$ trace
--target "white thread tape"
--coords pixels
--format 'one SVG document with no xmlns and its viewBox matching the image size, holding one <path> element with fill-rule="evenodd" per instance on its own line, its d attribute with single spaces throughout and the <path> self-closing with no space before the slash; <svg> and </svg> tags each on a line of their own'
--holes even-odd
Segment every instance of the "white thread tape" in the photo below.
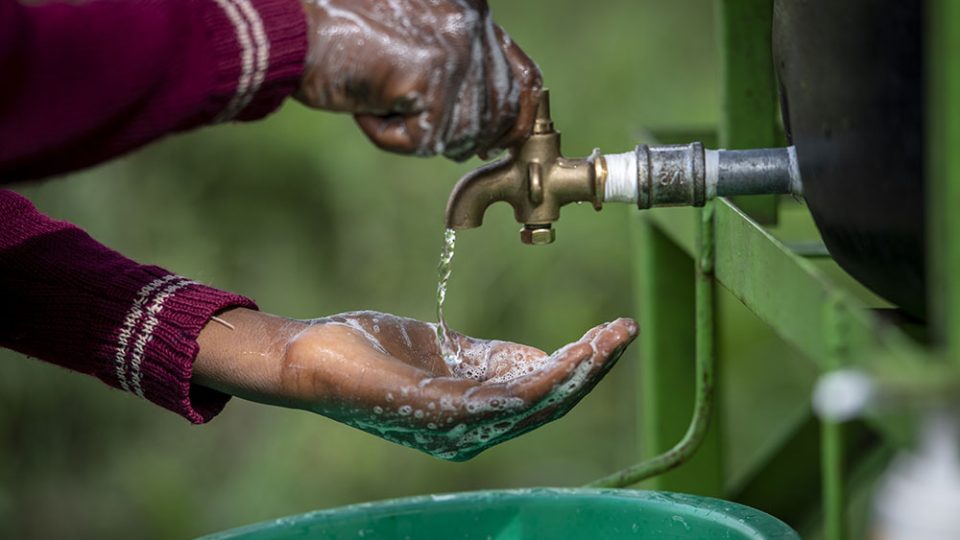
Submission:
<svg viewBox="0 0 960 540">
<path fill-rule="evenodd" d="M 636 203 L 639 197 L 638 188 L 638 168 L 637 155 L 635 151 L 621 154 L 609 154 L 604 156 L 607 165 L 608 177 L 605 185 L 604 202 L 613 202 Z"/>
</svg>

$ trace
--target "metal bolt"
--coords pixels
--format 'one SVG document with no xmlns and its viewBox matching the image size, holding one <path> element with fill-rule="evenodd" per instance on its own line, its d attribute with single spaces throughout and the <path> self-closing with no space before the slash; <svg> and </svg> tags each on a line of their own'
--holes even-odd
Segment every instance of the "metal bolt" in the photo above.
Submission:
<svg viewBox="0 0 960 540">
<path fill-rule="evenodd" d="M 543 226 L 537 225 L 535 226 L 525 226 L 520 233 L 522 243 L 528 245 L 548 245 L 553 243 L 556 238 L 556 231 L 549 225 Z"/>
</svg>

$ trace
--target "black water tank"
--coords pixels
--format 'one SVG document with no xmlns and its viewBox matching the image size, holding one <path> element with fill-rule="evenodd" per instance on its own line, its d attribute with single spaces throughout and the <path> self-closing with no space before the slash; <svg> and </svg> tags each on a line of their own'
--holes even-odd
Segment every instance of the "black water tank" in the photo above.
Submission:
<svg viewBox="0 0 960 540">
<path fill-rule="evenodd" d="M 831 254 L 843 268 L 870 288 L 916 317 L 925 318 L 927 293 L 925 284 L 924 87 L 923 1 L 884 0 L 776 0 L 774 15 L 774 56 L 781 87 L 784 119 L 791 142 L 797 146 L 806 200 Z"/>
</svg>

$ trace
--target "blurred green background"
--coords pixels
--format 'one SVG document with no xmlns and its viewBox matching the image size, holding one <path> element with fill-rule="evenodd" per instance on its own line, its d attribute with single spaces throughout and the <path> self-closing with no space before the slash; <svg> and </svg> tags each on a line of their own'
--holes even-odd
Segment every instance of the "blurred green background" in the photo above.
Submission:
<svg viewBox="0 0 960 540">
<path fill-rule="evenodd" d="M 462 464 L 448 464 L 388 443 L 314 415 L 233 401 L 219 418 L 201 428 L 89 378 L 7 352 L 0 361 L 0 537 L 183 538 L 289 514 L 357 502 L 425 493 L 536 485 L 577 485 L 636 461 L 641 450 L 636 437 L 638 357 L 631 350 L 590 397 L 564 419 Z M 36 186 L 16 186 L 48 214 L 80 224 L 99 240 L 129 256 L 256 299 L 266 311 L 297 318 L 311 318 L 349 310 L 373 309 L 432 321 L 444 205 L 455 180 L 479 163 L 459 164 L 386 155 L 370 145 L 348 117 L 316 113 L 290 102 L 280 112 L 257 124 L 221 126 L 167 140 L 102 168 Z M 719 108 L 718 69 L 712 1 L 605 0 L 599 3 L 570 0 L 491 0 L 496 18 L 540 64 L 552 93 L 554 115 L 569 155 L 586 155 L 595 147 L 624 152 L 659 128 L 705 129 L 716 124 Z M 522 246 L 508 206 L 492 208 L 482 229 L 461 234 L 447 306 L 452 327 L 471 335 L 520 341 L 546 349 L 558 348 L 600 322 L 634 314 L 628 208 L 611 207 L 598 214 L 585 204 L 565 209 L 555 246 L 537 249 Z M 793 361 L 732 302 L 723 300 L 732 323 L 722 342 L 731 366 L 724 376 L 730 418 L 766 395 L 787 402 L 805 392 L 812 374 Z M 731 426 L 731 463 L 759 445 L 784 412 L 776 407 L 754 410 L 755 422 Z"/>
</svg>

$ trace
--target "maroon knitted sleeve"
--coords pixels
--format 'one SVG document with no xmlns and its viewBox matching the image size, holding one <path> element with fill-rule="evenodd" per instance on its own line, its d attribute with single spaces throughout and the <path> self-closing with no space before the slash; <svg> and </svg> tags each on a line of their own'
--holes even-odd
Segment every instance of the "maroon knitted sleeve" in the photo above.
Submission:
<svg viewBox="0 0 960 540">
<path fill-rule="evenodd" d="M 0 0 L 0 181 L 37 178 L 83 168 L 124 153 L 171 133 L 210 123 L 261 118 L 278 107 L 298 86 L 307 52 L 306 20 L 300 0 L 105 0 L 57 1 L 27 6 L 16 0 Z"/>
<path fill-rule="evenodd" d="M 298 86 L 306 55 L 306 22 L 300 0 L 111 0 L 52 1 L 29 6 L 14 0 L 0 1 L 0 182 L 44 177 L 97 164 L 169 134 L 210 123 L 261 118 L 278 107 Z M 12 192 L 0 190 L 0 345 L 97 377 L 109 384 L 143 397 L 201 424 L 222 410 L 228 396 L 190 384 L 199 332 L 215 313 L 231 307 L 256 307 L 252 300 L 202 285 L 157 267 L 138 264 L 99 244 L 75 226 L 42 216 L 26 199 Z"/>
<path fill-rule="evenodd" d="M 251 300 L 188 280 L 157 267 L 138 264 L 107 248 L 73 225 L 41 215 L 28 200 L 10 190 L 0 190 L 0 345 L 99 378 L 110 385 L 138 395 L 179 414 L 196 423 L 207 422 L 223 408 L 229 396 L 191 384 L 193 362 L 198 352 L 197 338 L 203 326 L 218 312 L 231 307 L 257 308 Z"/>
</svg>

